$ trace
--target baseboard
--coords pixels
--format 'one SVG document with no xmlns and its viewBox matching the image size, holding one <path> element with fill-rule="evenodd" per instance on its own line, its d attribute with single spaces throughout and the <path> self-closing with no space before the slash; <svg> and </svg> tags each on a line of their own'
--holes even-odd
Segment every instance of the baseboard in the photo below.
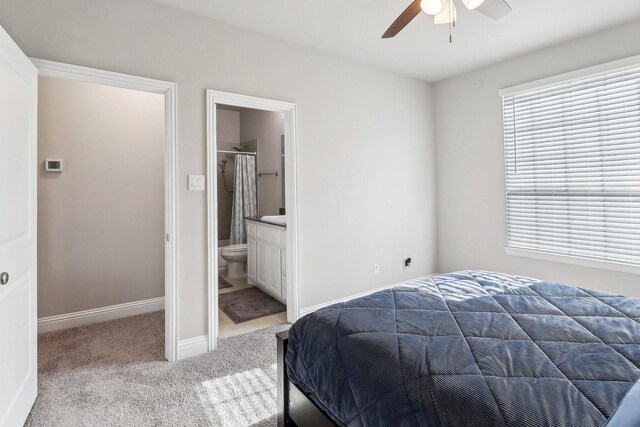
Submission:
<svg viewBox="0 0 640 427">
<path fill-rule="evenodd" d="M 101 322 L 142 314 L 163 310 L 165 307 L 165 297 L 156 298 L 133 302 L 104 307 L 48 317 L 38 319 L 38 333 L 50 332 L 60 330 Z"/>
<path fill-rule="evenodd" d="M 177 360 L 179 360 L 199 355 L 208 352 L 208 335 L 203 335 L 179 341 L 178 346 Z"/>
</svg>

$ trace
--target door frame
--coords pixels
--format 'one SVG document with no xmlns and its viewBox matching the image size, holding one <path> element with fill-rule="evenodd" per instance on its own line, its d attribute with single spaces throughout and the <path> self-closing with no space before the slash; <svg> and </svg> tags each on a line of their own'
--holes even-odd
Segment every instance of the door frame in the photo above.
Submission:
<svg viewBox="0 0 640 427">
<path fill-rule="evenodd" d="M 38 69 L 39 76 L 44 76 L 104 85 L 159 94 L 163 95 L 165 100 L 164 180 L 165 255 L 165 356 L 168 361 L 176 361 L 178 356 L 178 293 L 177 268 L 178 234 L 177 219 L 178 215 L 177 200 L 177 151 L 176 147 L 177 133 L 177 87 L 176 83 L 85 67 L 35 58 L 29 58 Z"/>
<path fill-rule="evenodd" d="M 287 317 L 288 322 L 293 323 L 299 318 L 298 235 L 297 144 L 296 119 L 296 104 L 287 102 L 207 89 L 206 95 L 207 103 L 207 141 L 206 145 L 207 161 L 207 247 L 208 285 L 208 350 L 213 350 L 217 347 L 218 329 L 218 289 L 217 285 L 218 267 L 218 216 L 217 207 L 218 203 L 217 184 L 217 122 L 216 113 L 218 104 L 284 113 L 285 155 L 285 201 L 286 221 Z"/>
</svg>

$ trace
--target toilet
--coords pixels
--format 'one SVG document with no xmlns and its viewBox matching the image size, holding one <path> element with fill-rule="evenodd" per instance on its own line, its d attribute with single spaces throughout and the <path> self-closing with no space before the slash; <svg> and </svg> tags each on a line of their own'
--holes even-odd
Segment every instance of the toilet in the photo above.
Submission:
<svg viewBox="0 0 640 427">
<path fill-rule="evenodd" d="M 220 256 L 228 262 L 227 269 L 227 277 L 232 278 L 239 278 L 246 275 L 244 266 L 247 261 L 247 243 L 242 244 L 238 244 L 222 247 L 220 250 Z"/>
</svg>

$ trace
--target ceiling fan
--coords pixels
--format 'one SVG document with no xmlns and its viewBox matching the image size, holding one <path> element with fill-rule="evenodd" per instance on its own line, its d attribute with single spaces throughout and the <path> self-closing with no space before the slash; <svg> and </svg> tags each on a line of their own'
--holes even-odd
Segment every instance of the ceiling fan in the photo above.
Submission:
<svg viewBox="0 0 640 427">
<path fill-rule="evenodd" d="M 427 14 L 433 16 L 435 24 L 455 24 L 457 18 L 454 0 L 414 0 L 396 20 L 391 25 L 387 31 L 383 34 L 382 38 L 390 38 L 395 36 L 407 25 L 422 11 Z M 461 0 L 464 5 L 470 10 L 475 10 L 493 19 L 500 19 L 510 12 L 511 8 L 505 0 Z"/>
</svg>

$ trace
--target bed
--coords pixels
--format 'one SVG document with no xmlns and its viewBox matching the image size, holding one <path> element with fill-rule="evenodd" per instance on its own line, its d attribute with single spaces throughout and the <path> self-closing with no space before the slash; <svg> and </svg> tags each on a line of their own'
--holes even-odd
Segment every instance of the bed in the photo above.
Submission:
<svg viewBox="0 0 640 427">
<path fill-rule="evenodd" d="M 278 426 L 300 426 L 603 426 L 616 427 L 640 425 L 640 299 L 621 296 L 518 276 L 482 271 L 465 271 L 409 281 L 393 288 L 323 308 L 300 319 L 286 332 L 278 335 Z"/>
</svg>

